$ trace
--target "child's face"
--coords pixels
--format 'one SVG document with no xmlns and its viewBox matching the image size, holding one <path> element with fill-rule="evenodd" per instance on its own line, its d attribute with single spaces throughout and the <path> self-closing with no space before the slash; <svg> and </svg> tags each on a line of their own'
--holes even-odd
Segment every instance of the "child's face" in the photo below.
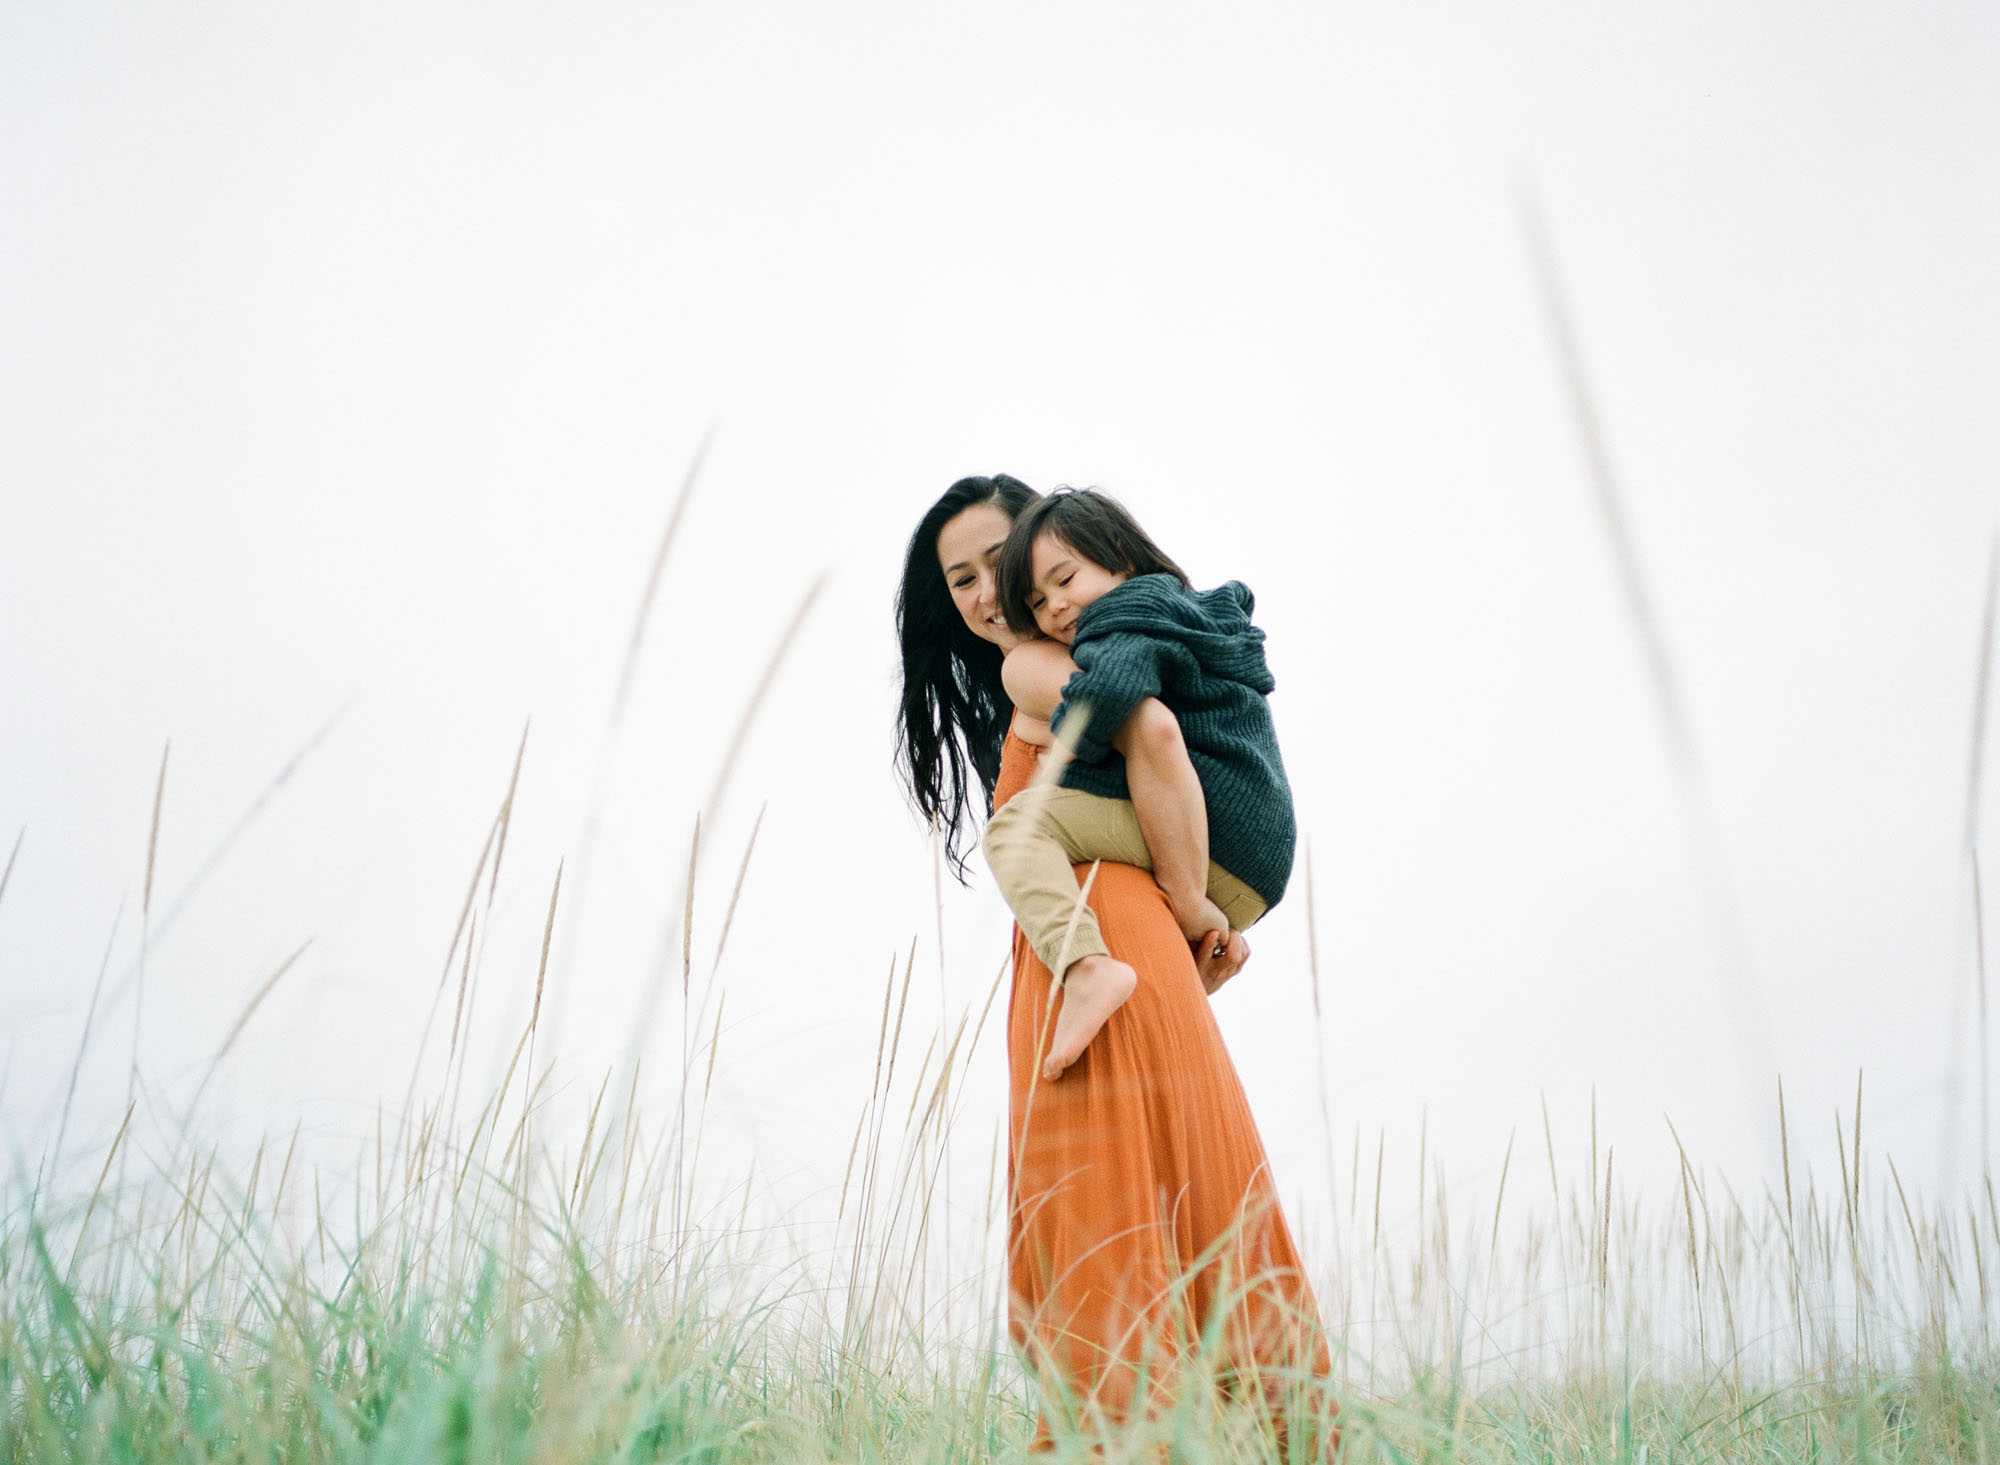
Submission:
<svg viewBox="0 0 2000 1465">
<path fill-rule="evenodd" d="M 1032 554 L 1033 579 L 1028 601 L 1041 633 L 1066 645 L 1072 642 L 1076 621 L 1084 609 L 1129 577 L 1123 572 L 1110 570 L 1081 556 L 1054 533 L 1045 533 L 1036 538 Z"/>
</svg>

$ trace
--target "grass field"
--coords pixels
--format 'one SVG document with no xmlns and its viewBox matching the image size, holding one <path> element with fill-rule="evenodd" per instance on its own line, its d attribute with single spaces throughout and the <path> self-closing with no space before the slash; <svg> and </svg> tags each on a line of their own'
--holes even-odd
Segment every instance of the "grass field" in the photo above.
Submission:
<svg viewBox="0 0 2000 1465">
<path fill-rule="evenodd" d="M 304 1162 L 296 1132 L 231 1164 L 187 1135 L 144 1154 L 127 1122 L 114 1141 L 11 1183 L 0 1245 L 0 1456 L 9 1461 L 981 1461 L 1022 1457 L 1035 1420 L 1029 1389 L 1001 1325 L 1002 1177 L 991 1178 L 982 1233 L 948 1256 L 936 1236 L 936 1179 L 975 1026 L 935 1036 L 916 1065 L 894 979 L 885 995 L 875 1086 L 858 1121 L 835 1229 L 817 1244 L 786 1247 L 743 1221 L 753 1200 L 702 1186 L 700 1116 L 715 1041 L 686 1053 L 679 1112 L 651 1122 L 630 1105 L 638 1080 L 604 1081 L 580 1133 L 544 1132 L 531 1017 L 496 1094 L 459 1120 L 465 1052 L 455 1024 L 438 1091 L 378 1128 L 344 1166 Z M 1990 1184 L 1948 1209 L 1919 1207 L 1892 1166 L 1861 1147 L 1857 1113 L 1843 1130 L 1839 1189 L 1786 1182 L 1747 1202 L 1687 1163 L 1675 1203 L 1645 1211 L 1620 1188 L 1612 1149 L 1585 1175 L 1561 1177 L 1547 1132 L 1507 1153 L 1490 1210 L 1455 1214 L 1441 1171 L 1427 1167 L 1416 1235 L 1383 1231 L 1379 1157 L 1355 1151 L 1340 1230 L 1309 1249 L 1342 1383 L 1346 1457 L 1358 1461 L 1988 1461 L 2000 1447 L 2000 1378 L 1989 1337 L 2000 1215 Z M 1245 1461 L 1279 1459 L 1261 1418 L 1197 1393 L 1167 1417 L 1110 1444 L 1115 1457 Z"/>
<path fill-rule="evenodd" d="M 204 1139 L 203 1094 L 289 960 L 259 989 L 176 1114 L 137 1082 L 116 1135 L 56 1139 L 40 1157 L 15 1156 L 0 1202 L 0 1461 L 965 1462 L 1025 1458 L 1038 1411 L 1004 1325 L 1005 1162 L 996 1150 L 984 1176 L 956 1175 L 956 1195 L 985 1194 L 976 1214 L 940 1203 L 940 1183 L 973 1049 L 999 1040 L 993 1001 L 928 1034 L 910 1015 L 910 964 L 883 990 L 877 1052 L 830 1221 L 790 1229 L 763 1224 L 755 1182 L 710 1179 L 702 1148 L 723 1005 L 689 1004 L 688 945 L 673 1000 L 683 1008 L 673 1074 L 606 1073 L 577 1119 L 559 1119 L 553 1066 L 535 1052 L 561 879 L 551 893 L 532 1007 L 490 1095 L 466 1091 L 471 1011 L 478 983 L 466 918 L 504 839 L 512 785 L 473 878 L 403 1103 L 380 1108 L 371 1133 L 335 1146 L 295 1129 L 250 1147 Z M 1548 1122 L 1497 1157 L 1497 1183 L 1469 1203 L 1419 1145 L 1416 1208 L 1383 1200 L 1384 1155 L 1354 1139 L 1331 1232 L 1304 1238 L 1334 1351 L 1347 1459 L 1357 1462 L 1983 1462 L 2000 1458 L 2000 1365 L 1992 1348 L 1993 1288 L 2000 1280 L 2000 1205 L 1989 1177 L 1947 1202 L 1926 1201 L 1864 1143 L 1860 1087 L 1836 1123 L 1838 1178 L 1795 1173 L 1783 1093 L 1774 1094 L 1784 1155 L 1777 1178 L 1749 1196 L 1683 1153 L 1677 1194 L 1640 1198 L 1591 1124 L 1589 1167 L 1563 1171 Z M 1100 1440 L 1059 1439 L 1060 1457 L 1255 1462 L 1283 1459 L 1264 1417 L 1197 1387 L 1153 1421 Z M 669 1113 L 642 1113 L 638 1093 L 672 1093 Z"/>
</svg>

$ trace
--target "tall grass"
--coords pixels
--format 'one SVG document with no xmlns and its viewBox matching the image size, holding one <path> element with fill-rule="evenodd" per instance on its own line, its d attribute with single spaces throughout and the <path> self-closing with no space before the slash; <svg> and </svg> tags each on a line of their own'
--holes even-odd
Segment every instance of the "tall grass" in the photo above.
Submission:
<svg viewBox="0 0 2000 1465">
<path fill-rule="evenodd" d="M 1021 1457 L 1034 1427 L 1034 1400 L 1003 1328 L 1004 1156 L 993 1156 L 977 1250 L 955 1257 L 937 1245 L 939 1170 L 964 1091 L 965 1058 L 993 1027 L 999 978 L 980 1009 L 923 1036 L 911 1013 L 916 947 L 886 974 L 873 1079 L 859 1107 L 831 1244 L 807 1244 L 751 1226 L 755 1181 L 720 1189 L 700 1181 L 701 1128 L 721 1024 L 685 1050 L 675 1112 L 651 1118 L 634 1106 L 640 1076 L 601 1080 L 579 1130 L 555 1135 L 535 1121 L 553 1080 L 532 1066 L 536 1009 L 494 1094 L 456 1122 L 466 1047 L 457 1021 L 441 1078 L 401 1122 L 384 1113 L 344 1167 L 304 1162 L 298 1133 L 273 1139 L 233 1166 L 188 1127 L 164 1153 L 135 1154 L 132 1108 L 115 1137 L 36 1184 L 22 1170 L 6 1192 L 0 1257 L 0 1457 L 6 1460 L 971 1461 Z M 1783 1184 L 1746 1199 L 1684 1155 L 1678 1194 L 1649 1208 L 1620 1185 L 1615 1148 L 1593 1144 L 1589 1172 L 1563 1176 L 1550 1129 L 1508 1148 L 1490 1204 L 1462 1205 L 1425 1153 L 1414 1224 L 1384 1224 L 1383 1147 L 1351 1146 L 1345 1216 L 1309 1249 L 1340 1375 L 1348 1457 L 1357 1460 L 1990 1460 L 2000 1444 L 2000 1379 L 1990 1340 L 2000 1212 L 1990 1183 L 1950 1205 L 1926 1205 L 1864 1141 L 1861 1091 L 1840 1120 L 1838 1184 L 1793 1175 L 1788 1113 Z M 1277 1447 L 1255 1415 L 1210 1398 L 1150 1426 L 1151 1458 L 1267 1461 Z"/>
<path fill-rule="evenodd" d="M 537 1053 L 551 949 L 566 900 L 560 868 L 552 875 L 527 1023 L 507 1038 L 499 1081 L 481 1101 L 465 1090 L 485 928 L 518 783 L 520 754 L 467 888 L 402 1105 L 337 1155 L 294 1129 L 232 1159 L 207 1139 L 201 1099 L 250 1018 L 300 957 L 295 951 L 261 983 L 177 1112 L 141 1083 L 109 1139 L 65 1141 L 0 1187 L 0 1461 L 981 1461 L 1024 1457 L 1035 1429 L 1037 1394 L 1008 1342 L 1004 1280 L 1008 1165 L 997 1140 L 987 1159 L 983 1207 L 948 1234 L 940 1179 L 965 1102 L 969 1056 L 1001 1028 L 1004 963 L 976 1006 L 927 1028 L 911 1005 L 918 941 L 885 972 L 875 1053 L 829 1224 L 769 1227 L 756 1176 L 720 1183 L 703 1172 L 705 1118 L 723 1033 L 723 991 L 696 992 L 690 943 L 656 996 L 681 1006 L 677 1073 L 641 1085 L 638 1027 L 632 1060 L 598 1079 L 576 1120 L 555 1120 L 553 1069 Z M 1649 1203 L 1627 1187 L 1592 1115 L 1589 1169 L 1564 1174 L 1550 1125 L 1508 1144 L 1491 1197 L 1458 1192 L 1419 1136 L 1415 1210 L 1384 1193 L 1386 1141 L 1351 1140 L 1342 1215 L 1304 1247 L 1333 1346 L 1348 1458 L 1357 1461 L 1986 1461 L 2000 1456 L 2000 1373 L 1991 1344 L 2000 1211 L 1990 1180 L 1948 1203 L 1928 1203 L 1864 1143 L 1864 1089 L 1835 1120 L 1838 1180 L 1793 1173 L 1793 1118 L 1776 1092 L 1783 1164 L 1776 1184 L 1745 1197 L 1682 1151 L 1677 1193 Z M 1268 1419 L 1220 1391 L 1194 1387 L 1158 1417 L 1093 1443 L 1116 1458 L 1262 1462 L 1283 1458 Z M 691 838 L 684 922 L 691 922 L 701 844 Z M 1059 1455 L 1091 1459 L 1092 1440 L 1058 1438 Z M 754 829 L 729 900 L 725 936 L 755 843 Z M 667 1113 L 644 1113 L 640 1092 L 670 1093 Z"/>
</svg>

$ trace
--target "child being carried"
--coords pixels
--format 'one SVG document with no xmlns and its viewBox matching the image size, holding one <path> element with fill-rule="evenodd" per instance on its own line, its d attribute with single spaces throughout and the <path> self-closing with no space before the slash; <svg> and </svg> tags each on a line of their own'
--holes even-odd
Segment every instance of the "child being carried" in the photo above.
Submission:
<svg viewBox="0 0 2000 1465">
<path fill-rule="evenodd" d="M 1074 747 L 1056 786 L 1025 791 L 993 814 L 984 840 L 988 863 L 1026 938 L 1063 987 L 1064 996 L 1042 1072 L 1052 1080 L 1073 1063 L 1137 984 L 1135 971 L 1109 954 L 1089 907 L 1081 903 L 1072 865 L 1102 860 L 1156 868 L 1142 826 L 1176 828 L 1209 856 L 1206 870 L 1156 871 L 1179 926 L 1191 942 L 1226 939 L 1242 955 L 1241 934 L 1283 896 L 1297 842 L 1293 808 L 1266 697 L 1273 687 L 1248 589 L 1237 581 L 1201 593 L 1116 501 L 1095 491 L 1065 489 L 1031 503 L 1018 517 L 997 562 L 997 596 L 1010 629 L 1033 639 L 1009 652 L 1002 671 L 1009 694 L 1026 717 L 1045 715 Z M 1126 764 L 1112 744 L 1136 706 L 1152 696 L 1173 713 L 1201 794 L 1128 788 Z"/>
</svg>

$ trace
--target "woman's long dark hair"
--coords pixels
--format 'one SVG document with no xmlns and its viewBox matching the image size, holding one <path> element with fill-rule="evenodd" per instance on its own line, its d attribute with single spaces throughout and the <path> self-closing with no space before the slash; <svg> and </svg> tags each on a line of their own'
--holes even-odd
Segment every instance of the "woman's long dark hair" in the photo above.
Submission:
<svg viewBox="0 0 2000 1465">
<path fill-rule="evenodd" d="M 981 812 L 988 811 L 998 771 L 1002 741 L 1013 710 L 1001 681 L 1001 649 L 971 632 L 952 599 L 938 559 L 938 540 L 944 525 L 968 508 L 992 502 L 1013 519 L 1038 497 L 1025 483 L 1004 474 L 961 478 L 925 513 L 910 539 L 896 605 L 903 674 L 897 761 L 918 812 L 938 830 L 955 877 L 965 880 L 973 778 L 977 778 Z"/>
</svg>

